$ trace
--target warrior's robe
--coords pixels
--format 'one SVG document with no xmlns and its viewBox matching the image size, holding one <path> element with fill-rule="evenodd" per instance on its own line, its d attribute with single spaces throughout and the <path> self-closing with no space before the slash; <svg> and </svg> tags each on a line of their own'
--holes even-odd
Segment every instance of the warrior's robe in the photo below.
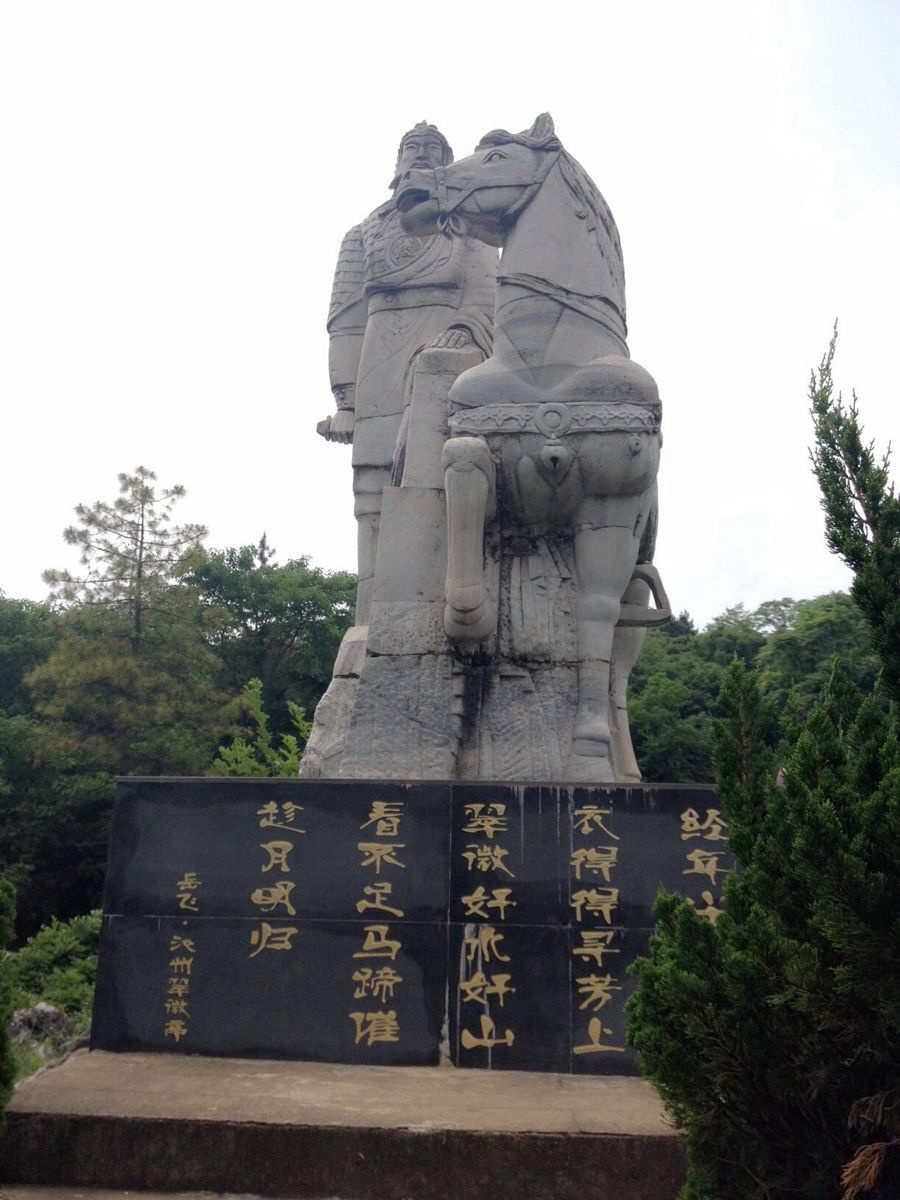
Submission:
<svg viewBox="0 0 900 1200">
<path fill-rule="evenodd" d="M 415 237 L 403 232 L 393 202 L 386 202 L 345 235 L 336 269 L 327 329 L 330 336 L 329 362 L 332 388 L 355 383 L 355 425 L 353 443 L 355 513 L 360 523 L 360 585 L 373 571 L 382 488 L 389 484 L 416 355 L 449 328 L 465 329 L 486 357 L 490 354 L 498 252 L 468 237 Z"/>
</svg>

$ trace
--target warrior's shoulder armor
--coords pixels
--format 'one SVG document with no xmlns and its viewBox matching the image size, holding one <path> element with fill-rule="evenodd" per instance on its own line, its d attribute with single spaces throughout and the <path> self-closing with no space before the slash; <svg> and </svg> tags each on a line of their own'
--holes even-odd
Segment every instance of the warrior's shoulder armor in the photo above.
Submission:
<svg viewBox="0 0 900 1200">
<path fill-rule="evenodd" d="M 365 259 L 362 234 L 363 225 L 356 225 L 343 238 L 335 270 L 328 320 L 329 328 L 335 318 L 346 308 L 362 298 L 365 279 Z"/>
</svg>

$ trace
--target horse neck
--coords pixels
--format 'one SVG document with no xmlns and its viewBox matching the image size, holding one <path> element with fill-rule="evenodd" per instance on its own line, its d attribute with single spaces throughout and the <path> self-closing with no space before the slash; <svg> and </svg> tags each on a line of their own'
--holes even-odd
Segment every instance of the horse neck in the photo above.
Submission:
<svg viewBox="0 0 900 1200">
<path fill-rule="evenodd" d="M 521 320 L 523 302 L 544 311 L 543 328 L 551 328 L 553 312 L 558 314 L 560 323 L 555 342 L 571 361 L 587 361 L 597 353 L 594 336 L 606 337 L 594 322 L 551 296 L 555 289 L 585 297 L 602 298 L 611 304 L 610 314 L 624 310 L 619 250 L 610 243 L 604 255 L 588 218 L 577 217 L 578 203 L 561 177 L 558 165 L 554 165 L 540 188 L 515 221 L 506 237 L 499 273 L 495 327 L 495 350 L 505 346 L 521 353 L 528 349 L 533 360 L 534 346 L 524 347 L 517 344 L 529 329 L 533 339 L 536 328 L 533 322 Z M 549 284 L 547 293 L 537 287 L 532 301 L 522 298 L 523 277 Z M 624 321 L 613 319 L 613 326 L 621 325 L 622 344 L 624 348 Z M 519 298 L 514 306 L 507 304 L 514 296 Z M 518 310 L 518 319 L 513 319 L 513 310 Z M 552 355 L 549 343 L 544 349 Z"/>
<path fill-rule="evenodd" d="M 578 203 L 562 179 L 559 164 L 555 163 L 532 199 L 520 213 L 507 236 L 500 275 L 516 273 L 530 274 L 584 295 L 604 294 L 608 288 L 607 274 L 596 238 L 589 228 L 589 220 L 577 218 Z"/>
</svg>

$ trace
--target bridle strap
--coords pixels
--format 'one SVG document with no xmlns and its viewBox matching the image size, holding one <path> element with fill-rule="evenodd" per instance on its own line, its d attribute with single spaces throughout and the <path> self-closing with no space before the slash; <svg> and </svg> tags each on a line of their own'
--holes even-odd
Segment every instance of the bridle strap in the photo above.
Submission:
<svg viewBox="0 0 900 1200">
<path fill-rule="evenodd" d="M 433 168 L 438 209 L 438 223 L 442 233 L 450 237 L 464 233 L 464 225 L 456 210 L 473 194 L 483 187 L 483 183 L 476 183 L 461 194 L 451 206 L 449 199 L 446 178 L 447 169 L 444 165 Z M 510 220 L 519 214 L 533 198 L 558 160 L 561 150 L 553 154 L 548 154 L 540 169 L 533 179 L 525 185 L 523 193 L 505 214 L 505 220 Z"/>
</svg>

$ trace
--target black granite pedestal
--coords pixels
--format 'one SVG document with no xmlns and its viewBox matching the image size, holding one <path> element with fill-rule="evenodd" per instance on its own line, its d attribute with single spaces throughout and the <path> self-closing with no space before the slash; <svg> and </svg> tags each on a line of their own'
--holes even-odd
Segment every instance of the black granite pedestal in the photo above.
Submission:
<svg viewBox="0 0 900 1200">
<path fill-rule="evenodd" d="M 499 784 L 213 779 L 128 779 L 120 782 L 113 823 L 91 1048 L 380 1065 L 434 1065 L 447 1060 L 460 1067 L 620 1075 L 637 1071 L 626 1040 L 623 1006 L 632 986 L 626 967 L 647 948 L 652 931 L 651 907 L 659 885 L 685 893 L 709 919 L 714 919 L 728 867 L 727 830 L 711 788 L 673 785 L 599 788 Z"/>
</svg>

